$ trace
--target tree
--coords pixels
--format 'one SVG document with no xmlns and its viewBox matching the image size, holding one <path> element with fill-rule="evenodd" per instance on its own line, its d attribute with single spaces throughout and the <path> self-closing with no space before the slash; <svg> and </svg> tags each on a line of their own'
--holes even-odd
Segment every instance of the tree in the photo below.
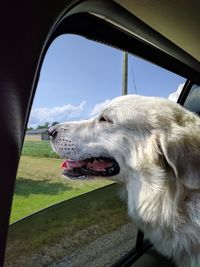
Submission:
<svg viewBox="0 0 200 267">
<path fill-rule="evenodd" d="M 59 124 L 59 122 L 55 122 L 57 121 L 54 122 L 50 125 L 53 126 L 57 124 Z"/>
<path fill-rule="evenodd" d="M 27 131 L 35 129 L 32 127 L 27 127 Z"/>
<path fill-rule="evenodd" d="M 37 129 L 47 128 L 51 125 L 50 124 L 49 122 L 45 122 L 43 125 L 39 125 L 38 124 Z"/>
<path fill-rule="evenodd" d="M 44 128 L 49 128 L 50 124 L 49 122 L 45 122 L 44 124 Z"/>
</svg>

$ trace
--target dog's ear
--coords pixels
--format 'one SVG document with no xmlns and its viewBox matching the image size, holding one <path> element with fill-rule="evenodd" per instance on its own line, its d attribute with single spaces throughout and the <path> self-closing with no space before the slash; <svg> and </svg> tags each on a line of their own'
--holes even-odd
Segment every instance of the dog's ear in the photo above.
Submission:
<svg viewBox="0 0 200 267">
<path fill-rule="evenodd" d="M 187 129 L 180 127 L 172 128 L 172 129 L 170 134 L 164 134 L 164 133 L 159 136 L 159 145 L 161 152 L 164 156 L 167 162 L 172 168 L 176 176 L 182 183 L 184 185 L 189 188 L 194 189 L 200 189 L 200 136 L 197 136 L 196 132 L 192 129 L 187 128 Z"/>
</svg>

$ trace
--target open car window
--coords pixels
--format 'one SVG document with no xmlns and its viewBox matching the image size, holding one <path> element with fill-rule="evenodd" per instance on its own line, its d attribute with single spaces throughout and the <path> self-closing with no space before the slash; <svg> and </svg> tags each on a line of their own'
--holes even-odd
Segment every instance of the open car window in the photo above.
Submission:
<svg viewBox="0 0 200 267">
<path fill-rule="evenodd" d="M 30 116 L 21 157 L 17 178 L 11 216 L 6 258 L 6 266 L 110 266 L 136 245 L 137 227 L 128 217 L 126 203 L 126 192 L 112 181 L 104 179 L 89 181 L 71 181 L 62 177 L 60 166 L 62 159 L 52 150 L 47 132 L 47 126 L 66 121 L 87 119 L 98 114 L 102 107 L 114 97 L 121 95 L 122 83 L 122 52 L 114 48 L 88 40 L 82 37 L 74 35 L 63 35 L 54 40 L 45 57 L 35 98 Z M 186 79 L 132 55 L 128 55 L 128 93 L 169 98 Z"/>
</svg>

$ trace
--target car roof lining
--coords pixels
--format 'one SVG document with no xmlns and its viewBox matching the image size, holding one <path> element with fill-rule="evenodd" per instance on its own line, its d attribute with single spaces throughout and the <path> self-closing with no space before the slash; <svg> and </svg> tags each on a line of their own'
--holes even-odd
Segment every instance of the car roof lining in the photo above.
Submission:
<svg viewBox="0 0 200 267">
<path fill-rule="evenodd" d="M 189 1 L 181 0 L 177 1 L 173 1 L 159 0 L 161 1 L 153 0 L 149 1 L 139 0 L 114 0 L 119 4 L 146 23 L 155 30 L 163 35 L 170 40 L 175 44 L 186 51 L 195 58 L 200 61 L 200 52 L 199 54 L 200 38 L 199 30 L 200 24 L 200 18 L 199 14 L 200 6 L 200 1 L 196 0 Z"/>
</svg>

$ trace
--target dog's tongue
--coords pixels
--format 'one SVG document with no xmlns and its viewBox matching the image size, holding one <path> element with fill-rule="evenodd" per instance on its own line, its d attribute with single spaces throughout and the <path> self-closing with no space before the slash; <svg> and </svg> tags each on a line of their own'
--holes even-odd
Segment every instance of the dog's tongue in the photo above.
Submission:
<svg viewBox="0 0 200 267">
<path fill-rule="evenodd" d="M 69 170 L 75 168 L 79 168 L 83 166 L 85 164 L 84 161 L 78 161 L 66 160 L 61 164 L 60 168 L 64 169 L 68 169 Z"/>
<path fill-rule="evenodd" d="M 60 164 L 60 168 L 67 168 L 67 164 L 66 161 L 63 161 L 61 165 Z"/>
<path fill-rule="evenodd" d="M 87 165 L 87 168 L 91 169 L 89 170 L 100 171 L 105 171 L 105 169 L 112 166 L 112 163 L 108 161 L 102 160 L 94 160 L 93 163 L 90 163 L 90 161 Z"/>
<path fill-rule="evenodd" d="M 60 167 L 63 169 L 71 170 L 75 168 L 80 168 L 84 166 L 86 166 L 88 169 L 96 171 L 104 171 L 106 167 L 107 168 L 112 166 L 112 163 L 106 160 L 95 160 L 92 162 L 87 162 L 83 160 L 77 161 L 69 160 L 65 160 L 61 165 Z"/>
</svg>

